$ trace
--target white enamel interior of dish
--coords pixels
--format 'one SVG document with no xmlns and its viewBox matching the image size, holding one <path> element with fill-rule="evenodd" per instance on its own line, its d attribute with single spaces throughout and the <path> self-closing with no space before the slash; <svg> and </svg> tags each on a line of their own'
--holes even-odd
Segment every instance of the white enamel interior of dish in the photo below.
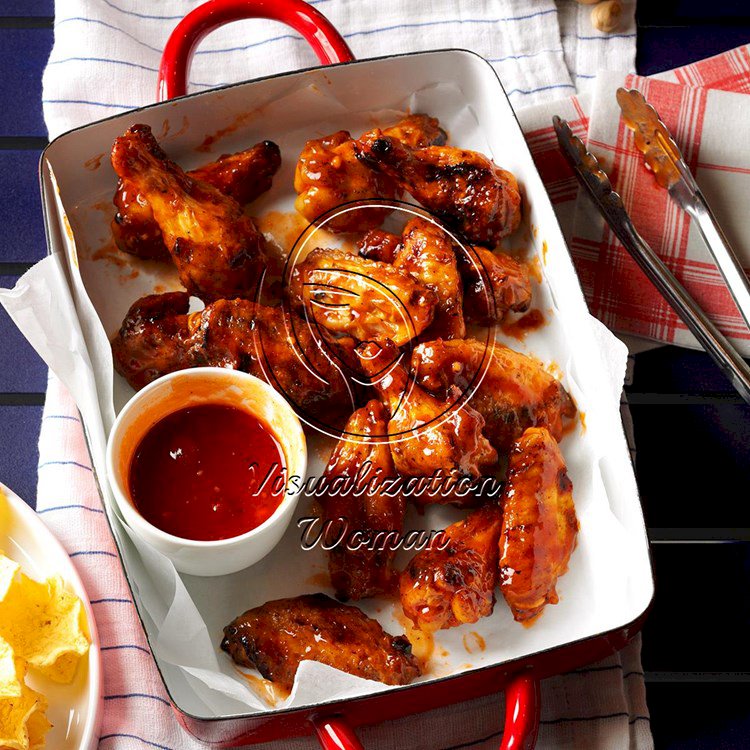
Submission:
<svg viewBox="0 0 750 750">
<path fill-rule="evenodd" d="M 586 429 L 565 437 L 562 447 L 573 483 L 582 532 L 567 575 L 559 583 L 560 604 L 549 608 L 530 630 L 515 623 L 501 598 L 491 619 L 438 634 L 436 655 L 444 648 L 450 657 L 436 657 L 427 680 L 468 669 L 509 661 L 611 630 L 637 619 L 651 600 L 653 586 L 641 509 L 614 397 L 590 325 L 583 297 L 552 209 L 510 107 L 490 66 L 470 52 L 445 51 L 379 60 L 282 76 L 179 100 L 97 124 L 61 137 L 46 151 L 76 240 L 79 263 L 67 262 L 74 287 L 81 279 L 108 336 L 113 335 L 130 303 L 159 284 L 165 289 L 178 288 L 175 275 L 136 261 L 138 276 L 128 279 L 131 270 L 90 256 L 109 239 L 110 201 L 116 179 L 106 158 L 114 138 L 135 122 L 150 123 L 168 152 L 188 168 L 269 137 L 282 147 L 283 167 L 274 179 L 274 188 L 252 206 L 251 214 L 293 208 L 292 174 L 302 140 L 345 128 L 357 132 L 372 125 L 392 122 L 386 111 L 430 102 L 428 111 L 445 123 L 475 123 L 473 139 L 454 138 L 458 146 L 489 152 L 496 162 L 516 175 L 528 201 L 527 231 L 510 240 L 514 247 L 525 245 L 542 260 L 542 244 L 546 243 L 542 285 L 535 290 L 535 305 L 552 314 L 550 324 L 512 345 L 557 365 L 586 418 Z M 222 626 L 243 610 L 272 598 L 321 590 L 314 576 L 326 569 L 324 553 L 301 551 L 298 532 L 293 522 L 277 550 L 251 569 L 220 580 L 184 579 L 217 645 Z M 100 402 L 108 406 L 107 358 L 97 321 L 85 320 L 84 330 L 97 374 Z M 212 715 L 175 668 L 160 662 L 172 695 L 181 709 L 200 715 Z M 67 235 L 46 176 L 47 206 L 54 251 L 64 252 Z M 422 519 L 410 512 L 405 528 L 438 527 L 461 517 L 457 511 L 439 507 Z M 329 454 L 331 442 L 309 439 L 308 473 L 319 474 Z M 391 615 L 391 606 L 368 601 L 361 606 L 394 633 L 403 629 Z M 310 86 L 304 107 L 274 109 L 274 103 L 295 89 Z M 482 633 L 488 646 L 484 652 L 467 654 L 462 639 L 471 630 Z M 235 126 L 208 154 L 194 150 L 208 135 Z M 119 376 L 114 376 L 114 407 L 120 407 L 133 393 Z M 89 300 L 78 292 L 79 314 L 88 316 Z M 93 172 L 84 164 L 102 154 L 101 167 Z M 137 568 L 127 545 L 123 553 L 126 567 Z M 304 497 L 297 508 L 299 517 L 310 513 Z M 422 91 L 417 101 L 409 100 L 413 91 Z"/>
<path fill-rule="evenodd" d="M 8 488 L 0 483 L 0 550 L 20 564 L 23 573 L 39 581 L 58 574 L 83 602 L 90 630 L 91 644 L 87 657 L 81 660 L 72 683 L 66 685 L 54 682 L 30 669 L 25 680 L 29 685 L 46 696 L 49 703 L 47 715 L 53 726 L 46 738 L 46 746 L 55 750 L 93 750 L 97 747 L 102 709 L 102 688 L 101 655 L 97 630 L 87 592 L 69 556 L 38 515 Z"/>
</svg>

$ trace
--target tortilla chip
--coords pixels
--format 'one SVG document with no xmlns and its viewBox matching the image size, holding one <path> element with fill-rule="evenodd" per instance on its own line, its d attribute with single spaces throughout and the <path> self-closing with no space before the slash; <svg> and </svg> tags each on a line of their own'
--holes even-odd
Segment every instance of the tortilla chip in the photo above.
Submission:
<svg viewBox="0 0 750 750">
<path fill-rule="evenodd" d="M 87 653 L 89 644 L 85 614 L 81 601 L 73 594 L 65 589 L 64 581 L 57 576 L 40 583 L 22 574 L 10 586 L 6 596 L 0 604 L 0 634 L 10 645 L 18 658 L 23 659 L 56 682 L 68 683 L 73 679 L 80 657 Z"/>
<path fill-rule="evenodd" d="M 34 714 L 38 712 L 38 706 L 46 707 L 46 701 L 41 695 L 22 683 L 21 695 L 17 697 L 6 697 L 0 698 L 0 749 L 5 750 L 31 750 L 29 723 Z M 35 736 L 38 736 L 37 719 L 33 721 Z"/>
<path fill-rule="evenodd" d="M 23 680 L 25 669 L 22 663 L 16 659 L 12 648 L 4 639 L 0 638 L 0 698 L 20 697 L 22 692 L 21 684 Z"/>
<path fill-rule="evenodd" d="M 20 568 L 19 564 L 6 556 L 0 550 L 0 602 L 4 599 L 10 586 L 16 578 L 16 575 Z"/>
<path fill-rule="evenodd" d="M 47 701 L 44 696 L 37 694 L 38 700 L 34 711 L 27 720 L 27 729 L 29 737 L 29 750 L 42 750 L 45 746 L 45 736 L 52 727 L 52 725 L 46 717 Z"/>
</svg>

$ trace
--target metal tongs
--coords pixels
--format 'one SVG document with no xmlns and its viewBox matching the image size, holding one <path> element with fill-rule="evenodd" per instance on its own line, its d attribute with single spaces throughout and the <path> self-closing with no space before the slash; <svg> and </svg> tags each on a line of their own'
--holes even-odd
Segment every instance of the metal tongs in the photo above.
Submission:
<svg viewBox="0 0 750 750">
<path fill-rule="evenodd" d="M 619 240 L 720 368 L 746 402 L 750 404 L 750 367 L 655 252 L 639 234 L 625 208 L 619 194 L 614 191 L 607 175 L 579 138 L 573 134 L 567 122 L 556 116 L 553 121 L 562 152 L 573 168 L 577 177 Z M 657 167 L 654 171 L 658 180 L 686 210 L 695 217 L 740 310 L 750 326 L 750 292 L 745 275 L 725 239 L 677 148 L 653 109 L 638 94 L 644 105 L 649 108 L 666 135 L 644 135 L 642 130 L 636 130 L 636 140 L 643 138 L 647 163 L 650 157 Z M 639 104 L 631 92 L 620 89 L 618 95 L 619 104 Z M 625 117 L 627 123 L 632 108 Z"/>
</svg>

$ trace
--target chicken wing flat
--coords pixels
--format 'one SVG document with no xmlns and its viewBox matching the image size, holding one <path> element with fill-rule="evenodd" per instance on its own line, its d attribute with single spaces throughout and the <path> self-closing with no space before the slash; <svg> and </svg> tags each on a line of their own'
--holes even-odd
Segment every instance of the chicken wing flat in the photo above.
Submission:
<svg viewBox="0 0 750 750">
<path fill-rule="evenodd" d="M 468 403 L 485 419 L 484 433 L 495 448 L 501 453 L 506 454 L 529 426 L 545 426 L 557 441 L 563 437 L 563 419 L 575 417 L 576 407 L 565 388 L 534 359 L 499 344 L 492 346 L 475 339 L 444 341 L 438 340 L 417 345 L 412 355 L 411 367 L 418 384 L 432 393 L 444 396 L 457 387 L 461 393 L 467 393 L 477 380 L 482 379 Z"/>
<path fill-rule="evenodd" d="M 395 259 L 397 254 L 401 247 L 401 236 L 381 229 L 372 229 L 365 233 L 357 245 L 359 255 L 364 258 L 392 264 Z"/>
<path fill-rule="evenodd" d="M 456 257 L 451 240 L 440 228 L 430 221 L 418 217 L 409 221 L 403 231 L 401 248 L 395 256 L 393 266 L 412 275 L 428 288 L 434 291 L 438 300 L 433 321 L 429 330 L 429 334 L 447 339 L 464 337 L 466 332 L 463 314 L 463 284 L 458 271 Z"/>
<path fill-rule="evenodd" d="M 295 204 L 296 210 L 310 222 L 341 205 L 353 201 L 371 199 L 395 199 L 399 192 L 395 183 L 387 176 L 374 172 L 358 161 L 354 149 L 354 142 L 349 132 L 342 130 L 322 138 L 308 141 L 301 152 L 295 171 L 294 188 L 298 195 Z M 366 207 L 350 211 L 335 217 L 325 225 L 327 229 L 336 232 L 364 231 L 379 226 L 392 209 L 386 208 Z"/>
<path fill-rule="evenodd" d="M 471 242 L 493 246 L 501 239 L 516 230 L 521 220 L 521 199 L 515 177 L 479 153 L 447 146 L 432 146 L 414 149 L 376 128 L 363 135 L 355 144 L 358 158 L 374 170 L 390 178 L 448 225 L 459 231 Z"/>
<path fill-rule="evenodd" d="M 529 428 L 515 445 L 511 454 L 507 484 L 503 494 L 503 521 L 500 539 L 500 587 L 516 621 L 528 623 L 539 616 L 547 603 L 557 604 L 556 584 L 559 577 L 566 572 L 569 559 L 575 547 L 579 527 L 572 496 L 572 486 L 557 442 L 546 428 Z"/>
<path fill-rule="evenodd" d="M 280 151 L 277 145 L 270 141 L 263 141 L 249 149 L 233 154 L 223 155 L 216 161 L 186 173 L 193 179 L 206 182 L 243 205 L 251 202 L 271 187 L 273 177 L 281 163 Z M 128 180 L 119 179 L 113 202 L 117 210 L 111 226 L 116 245 L 123 251 L 145 259 L 169 261 L 171 257 L 149 203 Z"/>
<path fill-rule="evenodd" d="M 437 299 L 434 293 L 411 275 L 388 264 L 370 260 L 340 250 L 317 248 L 291 270 L 288 289 L 290 301 L 296 309 L 304 310 L 309 320 L 335 334 L 347 334 L 361 341 L 373 338 L 392 338 L 400 347 L 423 332 L 433 320 Z"/>
<path fill-rule="evenodd" d="M 445 538 L 435 537 L 430 547 L 420 552 L 410 561 L 400 578 L 400 599 L 404 612 L 419 630 L 430 631 L 450 628 L 466 623 L 472 623 L 492 613 L 495 600 L 494 591 L 498 581 L 498 545 L 502 522 L 502 509 L 494 502 L 473 511 L 466 519 L 450 525 L 443 533 Z"/>
<path fill-rule="evenodd" d="M 217 366 L 240 370 L 262 378 L 283 395 L 305 415 L 322 415 L 330 422 L 337 413 L 349 414 L 354 405 L 344 376 L 314 341 L 304 321 L 280 307 L 267 307 L 245 300 L 219 300 L 206 306 L 202 311 L 188 314 L 189 296 L 186 292 L 143 297 L 131 307 L 112 343 L 115 368 L 137 390 L 167 372 L 199 366 Z"/>
<path fill-rule="evenodd" d="M 291 690 L 298 667 L 303 660 L 313 660 L 357 676 L 391 685 L 406 685 L 421 674 L 407 637 L 387 634 L 377 621 L 369 618 L 356 607 L 341 604 L 321 593 L 272 601 L 246 612 L 225 627 L 221 647 L 238 665 L 257 668 L 262 675 L 286 691 Z"/>
<path fill-rule="evenodd" d="M 464 252 L 457 252 L 459 269 L 466 283 L 464 291 L 464 315 L 467 320 L 485 325 L 492 325 L 501 321 L 509 311 L 524 312 L 529 309 L 532 298 L 531 280 L 527 268 L 509 255 L 501 252 L 494 252 L 478 246 L 466 248 L 471 257 L 467 257 Z"/>
<path fill-rule="evenodd" d="M 168 159 L 154 138 L 148 125 L 136 125 L 115 140 L 112 152 L 112 164 L 120 179 L 127 181 L 150 206 L 165 243 L 177 268 L 181 281 L 189 292 L 207 302 L 220 298 L 248 297 L 252 295 L 264 265 L 263 238 L 237 201 L 225 195 L 209 184 L 187 176 L 180 167 Z"/>
<path fill-rule="evenodd" d="M 387 436 L 387 410 L 378 400 L 372 400 L 363 407 L 355 411 L 349 419 L 342 435 L 329 460 L 324 476 L 329 481 L 340 478 L 349 480 L 345 491 L 332 492 L 322 499 L 324 520 L 336 525 L 343 519 L 348 532 L 361 531 L 369 538 L 380 532 L 401 532 L 405 513 L 405 501 L 401 493 L 384 493 L 375 482 L 396 477 Z M 338 544 L 329 551 L 328 565 L 332 584 L 338 598 L 344 601 L 351 599 L 356 600 L 392 591 L 395 578 L 392 565 L 395 552 L 384 538 L 374 545 L 374 550 L 365 546 L 349 550 L 345 544 Z"/>
<path fill-rule="evenodd" d="M 451 408 L 448 402 L 429 393 L 416 384 L 400 361 L 401 355 L 393 342 L 385 340 L 378 342 L 371 341 L 360 345 L 357 350 L 363 368 L 389 411 L 388 432 L 391 437 L 390 447 L 396 470 L 405 476 L 428 477 L 439 475 L 450 477 L 479 477 L 497 463 L 497 453 L 483 434 L 484 418 L 468 404 Z M 455 502 L 449 493 L 429 500 L 433 502 Z"/>
</svg>

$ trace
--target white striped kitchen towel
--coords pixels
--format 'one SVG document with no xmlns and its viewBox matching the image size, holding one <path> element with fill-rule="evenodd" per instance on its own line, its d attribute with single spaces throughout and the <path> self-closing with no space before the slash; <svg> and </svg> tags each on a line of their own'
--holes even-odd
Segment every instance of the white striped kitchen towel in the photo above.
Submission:
<svg viewBox="0 0 750 750">
<path fill-rule="evenodd" d="M 604 34 L 592 28 L 589 8 L 571 0 L 454 0 L 378 0 L 313 0 L 313 4 L 340 30 L 357 57 L 365 58 L 388 54 L 451 47 L 471 49 L 491 61 L 516 107 L 572 93 L 599 69 L 635 70 L 635 0 L 626 0 L 622 23 L 615 34 Z M 79 125 L 153 102 L 161 52 L 172 29 L 185 14 L 199 4 L 199 0 L 56 0 L 55 42 L 44 76 L 44 112 L 50 138 Z M 275 21 L 242 21 L 215 32 L 202 42 L 193 61 L 189 89 L 193 91 L 318 64 L 313 52 L 297 33 Z"/>
<path fill-rule="evenodd" d="M 626 4 L 626 17 L 617 35 L 603 36 L 590 27 L 590 8 L 568 0 L 433 0 L 424 3 L 401 0 L 312 0 L 342 32 L 357 57 L 445 47 L 472 49 L 493 62 L 516 107 L 573 92 L 598 68 L 633 69 L 635 49 L 634 0 Z M 104 660 L 104 714 L 100 746 L 102 750 L 198 750 L 202 746 L 186 734 L 176 721 L 135 612 L 102 509 L 76 407 L 58 380 L 50 377 L 41 433 L 37 510 L 66 547 L 81 574 L 95 610 Z M 55 44 L 44 77 L 44 113 L 50 137 L 82 124 L 153 101 L 161 49 L 174 25 L 200 0 L 56 0 Z M 592 667 L 543 683 L 543 711 L 539 749 L 570 749 L 645 750 L 652 747 L 640 659 L 639 639 L 624 651 Z M 313 54 L 296 34 L 275 23 L 254 21 L 238 23 L 208 37 L 199 48 L 191 73 L 191 91 L 316 64 Z M 503 719 L 502 698 L 497 695 L 358 731 L 367 749 L 488 750 L 498 745 Z M 268 750 L 306 750 L 318 744 L 305 737 L 258 747 Z"/>
</svg>

